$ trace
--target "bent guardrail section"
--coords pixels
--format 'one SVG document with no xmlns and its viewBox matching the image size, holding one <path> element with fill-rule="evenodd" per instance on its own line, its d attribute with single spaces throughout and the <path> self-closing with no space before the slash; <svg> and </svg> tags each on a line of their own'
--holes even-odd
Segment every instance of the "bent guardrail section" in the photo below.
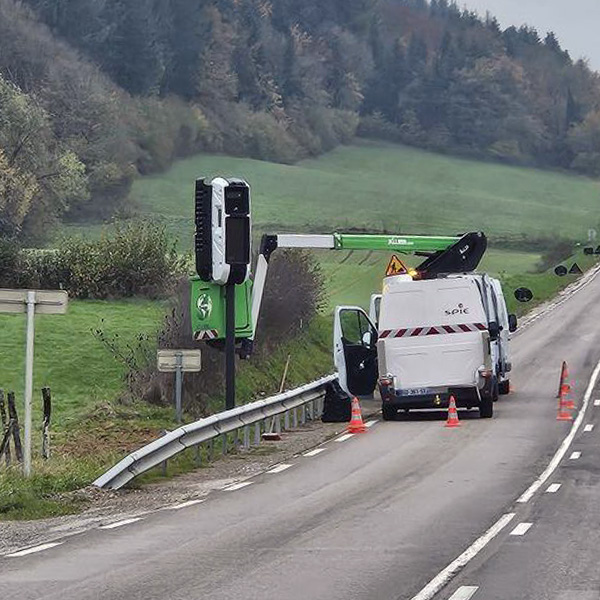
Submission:
<svg viewBox="0 0 600 600">
<path fill-rule="evenodd" d="M 92 483 L 99 488 L 117 490 L 139 475 L 157 466 L 186 449 L 234 432 L 238 441 L 240 429 L 243 433 L 243 447 L 250 448 L 250 426 L 255 425 L 254 444 L 259 444 L 261 429 L 268 430 L 269 420 L 273 430 L 279 432 L 282 428 L 280 416 L 284 417 L 283 429 L 289 428 L 291 415 L 294 428 L 298 423 L 298 409 L 303 408 L 300 412 L 300 420 L 303 424 L 308 419 L 316 419 L 322 412 L 326 386 L 337 379 L 337 375 L 330 375 L 309 384 L 267 399 L 261 400 L 210 416 L 190 424 L 184 425 L 130 454 Z M 226 449 L 226 437 L 223 448 Z"/>
</svg>

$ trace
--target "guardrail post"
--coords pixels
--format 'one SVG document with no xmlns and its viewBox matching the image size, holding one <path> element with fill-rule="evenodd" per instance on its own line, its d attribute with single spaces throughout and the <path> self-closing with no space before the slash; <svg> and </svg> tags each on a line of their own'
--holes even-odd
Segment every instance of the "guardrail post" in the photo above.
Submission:
<svg viewBox="0 0 600 600">
<path fill-rule="evenodd" d="M 227 438 L 227 434 L 223 434 L 221 435 L 222 445 L 222 454 L 225 455 L 227 454 L 227 443 L 228 445 Z"/>
<path fill-rule="evenodd" d="M 237 451 L 239 446 L 239 429 L 237 429 L 234 431 L 233 438 L 233 445 L 234 451 Z"/>
<path fill-rule="evenodd" d="M 255 435 L 254 436 L 254 445 L 257 446 L 260 444 L 261 428 L 261 423 L 262 422 L 258 421 L 255 424 L 254 431 Z"/>
<path fill-rule="evenodd" d="M 209 442 L 208 454 L 208 458 L 209 462 L 212 462 L 214 458 L 214 438 L 211 438 Z"/>
<path fill-rule="evenodd" d="M 281 422 L 280 415 L 275 415 L 274 417 L 275 423 L 274 431 L 278 434 L 281 433 Z"/>
<path fill-rule="evenodd" d="M 317 412 L 316 405 L 316 399 L 311 402 L 312 421 L 313 419 L 314 421 L 317 417 L 316 412 Z"/>
<path fill-rule="evenodd" d="M 243 445 L 245 450 L 248 450 L 250 447 L 250 433 L 249 426 L 245 425 L 243 431 L 243 440 L 244 438 Z"/>
<path fill-rule="evenodd" d="M 301 424 L 304 425 L 306 424 L 306 405 L 302 405 L 301 408 Z"/>
<path fill-rule="evenodd" d="M 296 407 L 292 409 L 292 421 L 293 427 L 295 430 L 298 426 L 298 416 L 297 407 Z"/>
<path fill-rule="evenodd" d="M 284 430 L 288 430 L 290 429 L 290 425 L 289 410 L 284 413 Z"/>
<path fill-rule="evenodd" d="M 167 472 L 168 460 L 166 460 L 161 463 L 161 472 L 163 477 L 167 477 Z M 167 435 L 168 431 L 163 429 L 162 431 L 161 429 L 160 435 L 161 437 Z"/>
<path fill-rule="evenodd" d="M 201 466 L 202 462 L 201 449 L 201 445 L 199 444 L 195 446 L 195 465 L 197 466 Z"/>
</svg>

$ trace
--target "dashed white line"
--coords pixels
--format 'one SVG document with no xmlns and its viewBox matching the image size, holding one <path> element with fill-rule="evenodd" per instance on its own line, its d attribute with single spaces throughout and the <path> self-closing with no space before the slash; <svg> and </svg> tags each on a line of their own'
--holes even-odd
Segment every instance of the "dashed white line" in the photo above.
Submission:
<svg viewBox="0 0 600 600">
<path fill-rule="evenodd" d="M 165 510 L 178 510 L 202 503 L 206 500 L 204 499 L 200 499 L 196 500 L 192 500 L 170 506 L 165 507 L 164 511 Z"/>
<path fill-rule="evenodd" d="M 375 420 L 371 420 L 364 423 L 367 428 L 369 428 L 376 424 L 379 421 Z"/>
<path fill-rule="evenodd" d="M 101 526 L 98 528 L 105 530 L 109 530 L 113 529 L 133 523 L 141 520 L 141 517 L 136 517 L 138 518 L 134 518 L 124 519 L 125 520 L 115 522 L 107 525 Z"/>
<path fill-rule="evenodd" d="M 461 586 L 450 598 L 449 600 L 470 600 L 478 590 L 478 586 Z"/>
<path fill-rule="evenodd" d="M 564 440 L 547 467 L 543 472 L 525 492 L 521 496 L 516 502 L 527 503 L 555 471 L 566 454 L 583 421 L 586 410 L 600 374 L 600 362 L 598 362 L 589 381 L 584 397 L 583 404 L 576 419 L 573 424 L 569 433 Z"/>
<path fill-rule="evenodd" d="M 496 537 L 510 522 L 515 517 L 515 513 L 509 513 L 504 515 L 458 557 L 443 570 L 422 589 L 412 600 L 430 600 L 464 567 Z"/>
<path fill-rule="evenodd" d="M 304 457 L 312 457 L 317 455 L 325 451 L 327 449 L 325 448 L 318 448 L 313 450 L 312 450 L 303 454 Z"/>
<path fill-rule="evenodd" d="M 40 545 L 30 548 L 5 555 L 6 557 L 11 558 L 15 558 L 24 556 L 44 551 L 53 548 L 62 544 L 64 542 L 53 542 Z"/>
<path fill-rule="evenodd" d="M 534 524 L 530 523 L 522 522 L 513 529 L 510 533 L 511 536 L 521 536 L 525 535 L 532 526 Z"/>
<path fill-rule="evenodd" d="M 224 488 L 224 491 L 235 491 L 251 485 L 254 483 L 251 481 L 245 481 L 247 482 L 242 482 L 235 484 L 232 485 L 226 488 Z"/>
<path fill-rule="evenodd" d="M 560 489 L 562 484 L 558 483 L 553 483 L 547 488 L 546 493 L 555 493 Z"/>
<path fill-rule="evenodd" d="M 572 460 L 578 460 L 581 456 L 582 453 L 579 451 L 575 451 L 570 455 L 569 459 Z"/>
<path fill-rule="evenodd" d="M 594 406 L 598 407 L 599 405 L 600 407 L 600 399 L 595 399 L 594 402 Z"/>
<path fill-rule="evenodd" d="M 267 473 L 272 474 L 276 474 L 286 470 L 293 466 L 292 464 L 282 464 L 278 465 L 272 469 L 267 471 Z"/>
<path fill-rule="evenodd" d="M 584 432 L 592 432 L 594 428 L 594 425 L 592 424 L 587 424 L 584 428 Z"/>
<path fill-rule="evenodd" d="M 353 437 L 355 435 L 351 433 L 346 433 L 348 434 L 343 435 L 336 439 L 335 438 L 335 442 L 343 442 Z"/>
</svg>

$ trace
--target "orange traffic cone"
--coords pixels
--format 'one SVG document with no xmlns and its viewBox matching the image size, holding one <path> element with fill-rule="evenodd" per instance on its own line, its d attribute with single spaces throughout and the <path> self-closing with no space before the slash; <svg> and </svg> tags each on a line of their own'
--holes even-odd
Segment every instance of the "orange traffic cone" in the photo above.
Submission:
<svg viewBox="0 0 600 600">
<path fill-rule="evenodd" d="M 367 429 L 363 422 L 361 410 L 358 398 L 354 397 L 352 399 L 352 405 L 351 420 L 349 426 L 347 430 L 350 433 L 363 433 L 367 431 Z"/>
<path fill-rule="evenodd" d="M 565 393 L 568 393 L 568 385 L 561 387 L 561 393 L 559 399 L 557 418 L 557 420 L 562 421 L 572 421 L 573 418 L 568 409 L 565 399 Z"/>
<path fill-rule="evenodd" d="M 448 410 L 448 417 L 446 422 L 445 427 L 450 428 L 455 428 L 461 426 L 458 416 L 456 404 L 455 397 L 451 395 Z"/>
<path fill-rule="evenodd" d="M 567 381 L 569 377 L 569 371 L 568 366 L 566 361 L 563 361 L 561 369 L 560 379 L 557 397 L 559 399 L 562 392 L 563 386 Z"/>
<path fill-rule="evenodd" d="M 563 386 L 562 392 L 563 404 L 564 408 L 569 410 L 573 410 L 576 408 L 574 400 L 568 397 L 570 396 L 572 390 L 572 386 L 569 382 L 565 382 Z"/>
</svg>

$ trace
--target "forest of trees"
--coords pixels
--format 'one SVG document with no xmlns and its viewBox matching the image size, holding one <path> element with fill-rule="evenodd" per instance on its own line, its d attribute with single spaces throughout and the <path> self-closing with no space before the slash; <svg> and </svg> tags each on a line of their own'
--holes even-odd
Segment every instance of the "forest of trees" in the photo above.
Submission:
<svg viewBox="0 0 600 600">
<path fill-rule="evenodd" d="M 55 220 L 103 217 L 121 210 L 134 176 L 164 170 L 174 158 L 208 150 L 290 163 L 323 152 L 360 135 L 397 141 L 434 150 L 549 168 L 567 169 L 590 175 L 600 175 L 600 77 L 582 61 L 573 61 L 552 33 L 541 35 L 531 27 L 501 29 L 494 17 L 480 17 L 445 0 L 149 0 L 0 0 L 0 235 L 41 239 Z"/>
</svg>

